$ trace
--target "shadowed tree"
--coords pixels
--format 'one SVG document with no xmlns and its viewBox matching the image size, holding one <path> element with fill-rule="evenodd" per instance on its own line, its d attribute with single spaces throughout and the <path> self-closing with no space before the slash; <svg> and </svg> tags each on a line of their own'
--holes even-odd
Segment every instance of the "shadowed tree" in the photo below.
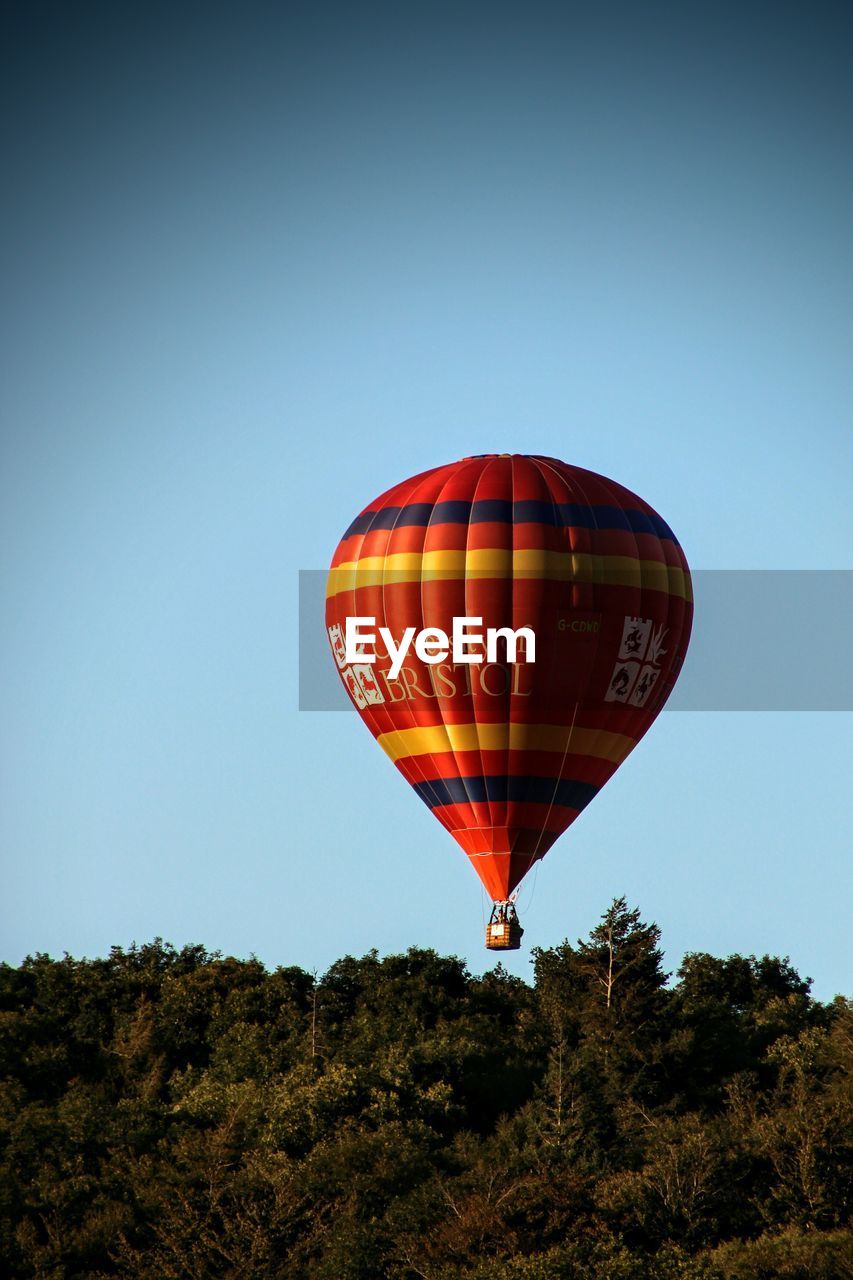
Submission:
<svg viewBox="0 0 853 1280">
<path fill-rule="evenodd" d="M 658 929 L 617 898 L 586 940 L 534 952 L 534 988 L 497 969 L 476 979 L 458 959 L 414 948 L 402 956 L 343 958 L 319 979 L 294 966 L 267 972 L 261 964 L 156 942 L 93 961 L 35 956 L 19 967 L 0 966 L 0 1257 L 9 1280 L 445 1280 L 516 1277 L 528 1280 L 828 1280 L 853 1273 L 850 1233 L 853 1033 L 847 1002 L 820 1005 L 785 959 L 689 955 L 671 991 L 662 971 Z"/>
</svg>

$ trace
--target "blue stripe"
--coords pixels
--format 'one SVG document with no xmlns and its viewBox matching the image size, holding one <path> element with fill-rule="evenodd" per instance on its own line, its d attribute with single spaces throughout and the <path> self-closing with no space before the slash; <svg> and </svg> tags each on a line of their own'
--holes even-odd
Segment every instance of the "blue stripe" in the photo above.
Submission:
<svg viewBox="0 0 853 1280">
<path fill-rule="evenodd" d="M 425 525 L 429 522 L 435 503 L 414 503 L 404 507 L 394 506 L 385 507 L 377 511 L 366 511 L 354 520 L 344 536 L 345 538 L 375 530 L 389 530 L 395 527 Z M 460 507 L 470 507 L 470 503 L 459 503 Z M 467 515 L 458 517 L 461 520 L 467 520 Z"/>
<path fill-rule="evenodd" d="M 526 522 L 533 517 L 518 514 L 520 509 L 525 506 L 547 504 L 532 504 L 516 503 L 514 506 L 511 500 L 489 499 L 482 499 L 470 504 L 469 522 L 473 524 L 491 522 L 500 523 L 511 522 L 514 517 L 520 522 Z"/>
<path fill-rule="evenodd" d="M 366 511 L 354 520 L 345 533 L 344 539 L 375 530 L 454 523 L 471 524 L 491 522 L 524 524 L 535 523 L 561 528 L 570 527 L 606 530 L 618 530 L 650 534 L 676 542 L 671 529 L 661 517 L 635 509 L 624 510 L 610 505 L 588 506 L 584 504 L 567 503 L 557 504 L 535 500 L 524 500 L 513 503 L 507 500 L 485 499 L 473 502 L 458 500 L 435 503 L 415 503 L 404 506 L 391 506 L 375 511 Z"/>
<path fill-rule="evenodd" d="M 430 808 L 442 805 L 476 802 L 521 802 L 562 805 L 577 810 L 583 809 L 597 793 L 598 788 L 589 783 L 565 779 L 558 781 L 553 778 L 533 776 L 490 775 L 472 777 L 439 779 L 413 784 L 415 791 Z"/>
</svg>

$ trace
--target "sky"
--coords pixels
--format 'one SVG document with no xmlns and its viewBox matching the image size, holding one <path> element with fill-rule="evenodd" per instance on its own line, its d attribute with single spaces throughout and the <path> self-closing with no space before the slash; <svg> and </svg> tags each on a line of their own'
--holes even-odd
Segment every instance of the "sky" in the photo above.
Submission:
<svg viewBox="0 0 853 1280">
<path fill-rule="evenodd" d="M 696 570 L 851 570 L 853 210 L 851 20 L 844 5 L 591 6 L 539 4 L 66 6 L 15 2 L 3 7 L 0 448 L 0 855 L 0 959 L 17 965 L 26 954 L 93 956 L 156 937 L 323 972 L 338 956 L 425 946 L 464 957 L 477 974 L 495 962 L 482 946 L 483 893 L 469 863 L 350 713 L 298 711 L 298 571 L 324 568 L 349 520 L 394 482 L 474 452 L 544 453 L 601 472 L 645 497 L 672 526 Z M 851 715 L 846 711 L 666 711 L 624 766 L 525 883 L 520 899 L 526 946 L 503 963 L 529 980 L 531 949 L 586 935 L 616 895 L 661 926 L 669 971 L 690 951 L 786 954 L 824 1000 L 850 988 Z M 811 662 L 807 627 L 791 681 Z M 849 651 L 837 653 L 839 685 L 849 681 Z"/>
</svg>

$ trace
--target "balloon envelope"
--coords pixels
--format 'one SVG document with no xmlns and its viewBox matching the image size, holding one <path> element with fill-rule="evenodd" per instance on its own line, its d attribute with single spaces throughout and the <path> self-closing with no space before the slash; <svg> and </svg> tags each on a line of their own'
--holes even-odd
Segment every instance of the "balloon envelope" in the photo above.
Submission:
<svg viewBox="0 0 853 1280">
<path fill-rule="evenodd" d="M 405 778 L 467 854 L 491 898 L 504 900 L 600 790 L 650 726 L 673 688 L 687 647 L 692 619 L 691 581 L 686 559 L 670 527 L 644 500 L 604 476 L 543 456 L 483 455 L 436 468 L 398 484 L 369 504 L 347 529 L 334 555 L 327 588 L 326 624 L 339 674 L 363 721 Z M 375 662 L 346 661 L 343 640 L 347 617 L 372 618 L 399 642 L 407 628 L 437 628 L 451 636 L 454 617 L 481 618 L 483 628 L 530 628 L 535 636 L 535 661 L 510 662 L 499 648 L 496 661 L 427 663 L 410 647 L 397 678 L 391 678 L 391 657 L 381 642 L 369 648 Z"/>
</svg>

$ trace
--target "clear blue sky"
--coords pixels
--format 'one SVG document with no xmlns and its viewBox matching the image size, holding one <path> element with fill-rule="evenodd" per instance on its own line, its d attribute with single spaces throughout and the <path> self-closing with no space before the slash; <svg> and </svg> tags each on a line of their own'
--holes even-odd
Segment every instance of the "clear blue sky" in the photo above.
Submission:
<svg viewBox="0 0 853 1280">
<path fill-rule="evenodd" d="M 586 7 L 537 5 L 108 7 L 7 5 L 3 77 L 1 560 L 2 958 L 16 964 L 29 951 L 94 955 L 154 936 L 321 970 L 341 954 L 423 945 L 463 955 L 481 972 L 481 890 L 465 859 L 351 715 L 296 711 L 296 572 L 325 566 L 345 525 L 370 499 L 403 476 L 470 452 L 543 452 L 603 472 L 642 494 L 667 518 L 696 568 L 851 568 L 851 332 L 853 196 L 849 19 L 843 6 Z M 850 987 L 851 715 L 668 713 L 548 858 L 522 897 L 528 942 L 545 946 L 586 933 L 614 895 L 624 894 L 662 927 L 671 968 L 686 949 L 786 953 L 823 998 Z M 839 654 L 839 679 L 849 680 L 850 652 Z M 526 949 L 509 965 L 530 974 Z"/>
</svg>

